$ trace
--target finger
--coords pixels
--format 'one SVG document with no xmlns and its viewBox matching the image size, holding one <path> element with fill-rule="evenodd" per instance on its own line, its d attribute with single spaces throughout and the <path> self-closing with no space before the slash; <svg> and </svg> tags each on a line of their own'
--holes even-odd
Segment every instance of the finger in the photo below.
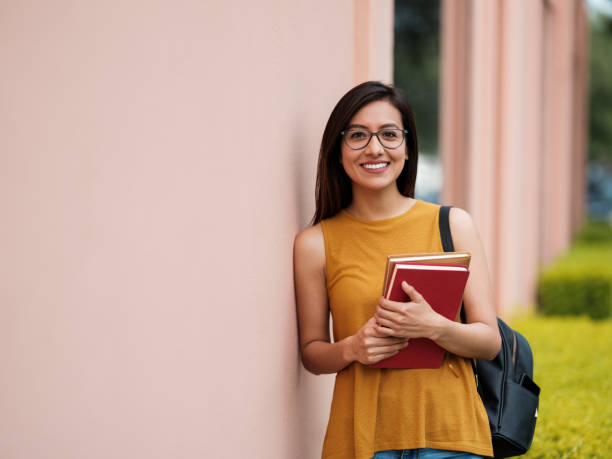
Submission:
<svg viewBox="0 0 612 459">
<path fill-rule="evenodd" d="M 383 297 L 381 297 L 378 304 L 377 310 L 381 310 L 386 311 L 393 313 L 397 313 L 401 311 L 402 306 L 404 303 L 392 301 L 387 299 Z"/>
<path fill-rule="evenodd" d="M 379 336 L 388 337 L 394 337 L 394 336 L 396 332 L 392 327 L 384 327 L 381 325 L 377 325 L 373 328 Z"/>
<path fill-rule="evenodd" d="M 374 317 L 371 317 L 366 323 L 366 325 L 371 326 L 375 325 L 376 321 Z"/>
<path fill-rule="evenodd" d="M 376 336 L 375 326 L 377 325 L 377 322 L 374 316 L 373 316 L 366 322 L 362 328 L 363 331 L 366 336 Z"/>
<path fill-rule="evenodd" d="M 365 326 L 361 327 L 365 329 L 374 327 L 376 325 L 376 321 L 375 317 L 371 317 L 364 325 Z"/>
<path fill-rule="evenodd" d="M 375 315 L 376 320 L 378 323 L 380 318 L 381 318 L 394 321 L 398 319 L 398 314 L 397 312 L 393 312 L 386 309 L 385 309 L 379 305 L 377 308 Z"/>
<path fill-rule="evenodd" d="M 377 325 L 393 329 L 398 325 L 395 321 L 382 317 L 377 317 Z"/>
<path fill-rule="evenodd" d="M 377 356 L 372 358 L 369 363 L 370 364 L 375 364 L 379 362 L 388 358 L 392 357 L 398 353 L 400 351 L 395 351 L 395 352 L 384 354 L 377 355 Z"/>
<path fill-rule="evenodd" d="M 407 328 L 395 326 L 388 327 L 379 325 L 375 329 L 375 333 L 381 336 L 388 337 L 392 337 L 398 339 L 405 340 L 419 336 L 413 328 Z"/>
<path fill-rule="evenodd" d="M 408 346 L 409 343 L 403 343 L 401 344 L 394 344 L 394 345 L 377 348 L 370 354 L 373 356 L 378 356 L 381 354 L 389 354 L 393 353 L 398 352 Z"/>
<path fill-rule="evenodd" d="M 400 347 L 380 349 L 377 353 L 370 355 L 370 359 L 372 363 L 376 363 L 380 361 L 393 356 L 400 352 L 404 348 L 409 345 L 406 343 Z"/>
<path fill-rule="evenodd" d="M 395 337 L 389 336 L 391 337 L 385 337 L 373 338 L 369 341 L 369 345 L 373 347 L 381 347 L 405 343 L 409 338 L 401 338 Z"/>
<path fill-rule="evenodd" d="M 424 301 L 424 299 L 420 293 L 412 286 L 405 281 L 403 281 L 401 285 L 402 289 L 409 297 L 412 302 L 419 302 Z"/>
</svg>

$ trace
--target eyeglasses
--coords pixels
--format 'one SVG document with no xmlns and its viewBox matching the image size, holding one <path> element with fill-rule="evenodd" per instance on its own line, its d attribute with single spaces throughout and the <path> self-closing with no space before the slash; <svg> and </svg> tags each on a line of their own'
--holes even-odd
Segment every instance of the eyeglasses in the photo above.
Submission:
<svg viewBox="0 0 612 459">
<path fill-rule="evenodd" d="M 345 143 L 348 147 L 354 150 L 364 149 L 368 145 L 372 138 L 372 136 L 376 136 L 383 147 L 390 149 L 395 149 L 401 146 L 408 131 L 397 128 L 388 128 L 382 129 L 376 132 L 372 132 L 361 128 L 352 128 L 341 132 Z"/>
</svg>

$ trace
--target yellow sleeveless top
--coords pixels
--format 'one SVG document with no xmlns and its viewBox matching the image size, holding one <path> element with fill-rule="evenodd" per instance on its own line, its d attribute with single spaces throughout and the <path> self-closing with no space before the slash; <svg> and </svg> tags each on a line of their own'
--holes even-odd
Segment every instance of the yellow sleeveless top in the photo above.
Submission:
<svg viewBox="0 0 612 459">
<path fill-rule="evenodd" d="M 331 411 L 321 457 L 332 459 L 370 459 L 378 450 L 428 448 L 462 451 L 490 457 L 493 453 L 487 416 L 476 389 L 474 376 L 469 360 L 447 353 L 440 369 L 376 369 L 354 362 L 336 375 Z M 439 206 L 418 200 L 406 213 L 392 218 L 374 221 L 366 221 L 353 217 L 344 210 L 335 216 L 321 222 L 325 243 L 327 290 L 333 322 L 334 341 L 338 341 L 356 333 L 374 313 L 381 294 L 387 255 L 394 254 L 428 252 L 442 252 L 438 223 Z"/>
</svg>

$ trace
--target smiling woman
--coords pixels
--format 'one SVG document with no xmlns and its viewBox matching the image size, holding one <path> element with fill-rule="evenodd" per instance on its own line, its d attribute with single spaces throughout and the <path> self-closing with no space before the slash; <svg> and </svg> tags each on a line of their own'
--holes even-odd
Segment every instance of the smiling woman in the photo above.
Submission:
<svg viewBox="0 0 612 459">
<path fill-rule="evenodd" d="M 449 320 L 438 314 L 417 291 L 407 284 L 403 287 L 411 301 L 394 303 L 379 296 L 387 254 L 442 252 L 438 224 L 439 206 L 414 199 L 418 153 L 416 129 L 411 108 L 397 89 L 378 82 L 366 82 L 350 90 L 336 105 L 325 128 L 319 156 L 316 193 L 316 209 L 312 226 L 297 235 L 294 247 L 294 268 L 302 360 L 305 367 L 314 374 L 337 373 L 329 421 L 322 454 L 324 458 L 366 459 L 418 454 L 422 457 L 472 457 L 493 455 L 488 420 L 476 388 L 469 358 L 491 359 L 498 353 L 500 342 L 484 251 L 470 216 L 459 208 L 451 210 L 450 223 L 456 250 L 472 253 L 471 272 L 464 295 L 467 320 L 465 324 Z M 438 369 L 378 369 L 370 366 L 408 347 L 411 338 L 430 338 L 447 351 L 443 364 Z M 333 343 L 329 333 L 330 312 L 333 316 Z"/>
<path fill-rule="evenodd" d="M 351 129 L 361 128 L 365 131 L 375 131 L 383 127 L 394 127 L 403 130 L 403 141 L 398 148 L 390 149 L 406 155 L 407 159 L 403 164 L 401 172 L 395 179 L 398 192 L 405 197 L 414 197 L 418 157 L 418 147 L 415 122 L 411 107 L 397 89 L 375 82 L 366 82 L 354 88 L 339 101 L 330 116 L 324 132 L 319 156 L 316 189 L 316 209 L 312 223 L 316 224 L 325 218 L 332 217 L 352 202 L 353 189 L 351 181 L 344 167 L 343 157 L 359 145 L 348 146 L 342 140 Z M 361 150 L 372 143 L 381 145 L 379 135 L 377 138 L 378 142 L 367 141 L 363 147 L 357 149 L 357 154 L 363 153 Z M 379 126 L 365 126 L 363 122 L 372 123 L 379 123 Z M 364 132 L 369 138 L 372 133 Z M 367 107 L 370 103 L 374 107 Z M 384 124 L 389 122 L 390 126 Z"/>
<path fill-rule="evenodd" d="M 366 105 L 356 113 L 347 129 L 341 133 L 344 140 L 341 147 L 341 159 L 344 170 L 352 181 L 352 194 L 362 192 L 362 186 L 380 188 L 391 187 L 391 195 L 397 195 L 398 191 L 395 182 L 404 168 L 404 163 L 408 158 L 408 153 L 405 148 L 401 148 L 404 138 L 404 131 L 401 114 L 396 107 L 386 100 L 379 100 Z M 353 199 L 353 203 L 361 201 Z"/>
</svg>

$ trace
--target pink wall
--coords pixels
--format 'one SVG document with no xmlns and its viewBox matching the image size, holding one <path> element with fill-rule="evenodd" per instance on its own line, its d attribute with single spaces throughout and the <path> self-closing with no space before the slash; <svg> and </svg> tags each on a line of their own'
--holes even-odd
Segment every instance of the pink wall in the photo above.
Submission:
<svg viewBox="0 0 612 459">
<path fill-rule="evenodd" d="M 354 80 L 355 84 L 370 80 L 380 80 L 392 84 L 393 76 L 393 47 L 394 25 L 394 0 L 354 0 Z"/>
<path fill-rule="evenodd" d="M 575 230 L 582 220 L 584 204 L 584 169 L 586 126 L 586 101 L 587 67 L 586 18 L 583 2 L 579 0 L 551 0 L 544 2 L 525 0 L 492 2 L 484 0 L 443 0 L 442 5 L 442 32 L 441 139 L 444 179 L 443 202 L 464 207 L 471 212 L 481 233 L 491 267 L 498 310 L 503 315 L 511 314 L 516 307 L 530 307 L 535 299 L 535 282 L 540 268 L 567 247 Z"/>
<path fill-rule="evenodd" d="M 6 1 L 0 6 L 0 59 L 2 63 L 0 126 L 0 254 L 0 456 L 4 459 L 159 458 L 234 457 L 237 450 L 253 458 L 312 458 L 318 456 L 329 409 L 333 377 L 308 375 L 299 362 L 292 279 L 293 235 L 311 219 L 316 157 L 324 123 L 335 102 L 357 79 L 375 77 L 391 80 L 391 50 L 384 59 L 355 62 L 355 14 L 362 1 L 262 2 Z M 375 24 L 368 38 L 392 46 L 392 32 Z M 392 25 L 392 1 L 369 7 Z"/>
</svg>

